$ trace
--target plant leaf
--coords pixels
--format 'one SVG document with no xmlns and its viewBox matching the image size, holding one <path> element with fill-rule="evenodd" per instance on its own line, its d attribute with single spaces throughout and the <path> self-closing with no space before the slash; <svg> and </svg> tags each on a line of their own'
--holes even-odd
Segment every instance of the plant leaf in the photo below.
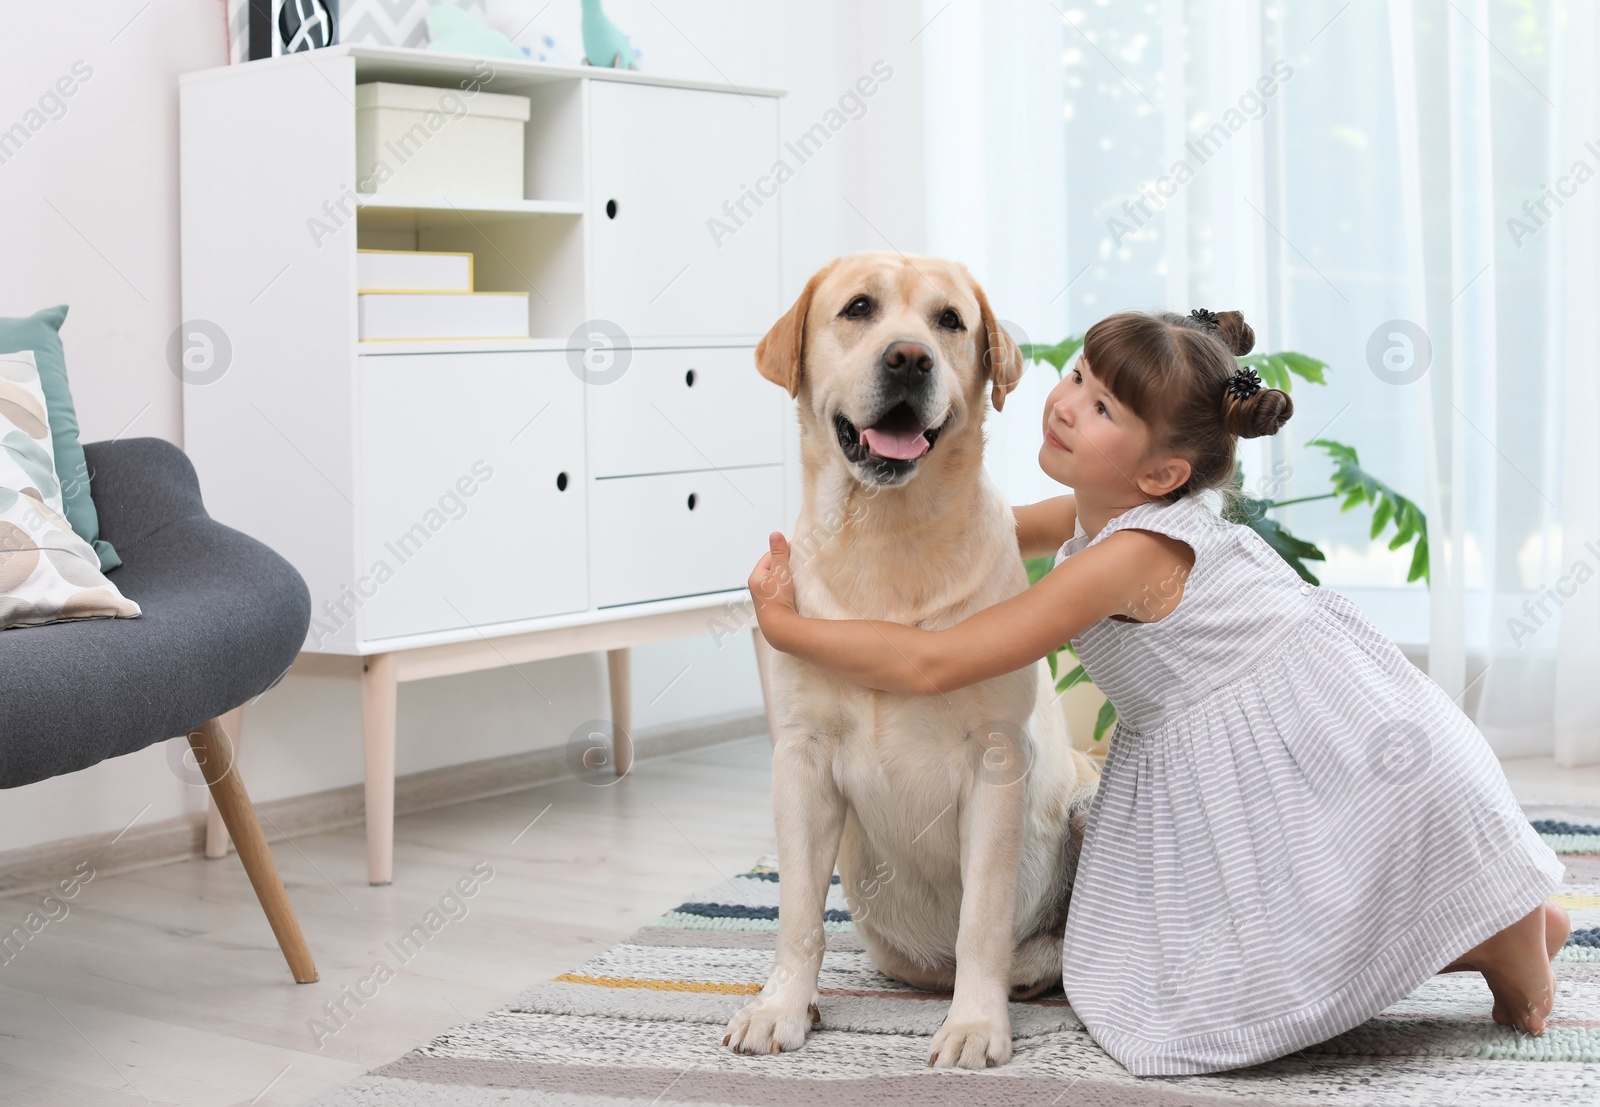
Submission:
<svg viewBox="0 0 1600 1107">
<path fill-rule="evenodd" d="M 1398 549 L 1408 541 L 1416 534 L 1418 527 L 1418 521 L 1414 513 L 1407 509 L 1408 504 L 1397 507 L 1397 516 L 1396 523 L 1397 533 L 1389 545 L 1390 550 Z"/>
<path fill-rule="evenodd" d="M 1094 718 L 1094 741 L 1101 741 L 1102 737 L 1106 737 L 1106 733 L 1117 720 L 1117 711 L 1108 698 Z"/>
<path fill-rule="evenodd" d="M 1409 542 L 1416 542 L 1407 577 L 1408 582 L 1421 578 L 1431 584 L 1427 548 L 1427 521 L 1425 515 L 1416 504 L 1382 481 L 1374 477 L 1362 467 L 1355 449 L 1333 440 L 1318 438 L 1307 444 L 1325 449 L 1335 464 L 1331 479 L 1336 495 L 1344 496 L 1340 511 L 1346 511 L 1361 503 L 1371 504 L 1374 510 L 1370 537 L 1377 539 L 1386 526 L 1393 525 L 1395 533 L 1387 545 L 1390 550 L 1398 550 Z"/>
<path fill-rule="evenodd" d="M 1089 678 L 1081 663 L 1060 679 L 1056 686 L 1057 692 L 1064 692 L 1082 683 L 1089 683 Z"/>
<path fill-rule="evenodd" d="M 1319 438 L 1307 443 L 1310 445 L 1325 448 L 1335 461 L 1345 461 L 1355 464 L 1357 459 L 1356 452 L 1353 448 L 1332 440 Z"/>
<path fill-rule="evenodd" d="M 1394 503 L 1390 498 L 1384 497 L 1374 511 L 1369 537 L 1375 540 L 1394 514 Z"/>
<path fill-rule="evenodd" d="M 1084 340 L 1083 335 L 1073 335 L 1054 345 L 1035 344 L 1031 343 L 1019 344 L 1019 349 L 1026 360 L 1047 362 L 1055 367 L 1059 374 L 1063 373 L 1066 365 L 1081 348 Z"/>
<path fill-rule="evenodd" d="M 1417 542 L 1413 552 L 1413 558 L 1408 571 L 1407 582 L 1412 582 L 1418 579 L 1427 577 L 1429 572 L 1429 554 L 1427 541 L 1424 537 Z"/>
<path fill-rule="evenodd" d="M 1325 555 L 1318 547 L 1295 536 L 1275 520 L 1263 517 L 1250 525 L 1285 562 L 1304 580 L 1314 585 L 1320 584 L 1318 577 L 1303 563 L 1308 560 L 1325 561 Z"/>
<path fill-rule="evenodd" d="M 1268 360 L 1266 367 L 1268 374 L 1266 381 L 1267 387 L 1287 391 L 1291 388 L 1292 384 L 1289 374 L 1280 359 L 1274 358 Z"/>
<path fill-rule="evenodd" d="M 1093 737 L 1095 741 L 1100 741 L 1106 732 L 1117 720 L 1117 713 L 1113 704 L 1108 699 L 1102 705 L 1098 713 L 1094 729 Z"/>
<path fill-rule="evenodd" d="M 1030 587 L 1035 584 L 1054 568 L 1054 559 L 1051 555 L 1037 558 L 1024 559 L 1024 564 L 1028 577 L 1028 582 Z"/>
<path fill-rule="evenodd" d="M 1283 351 L 1278 356 L 1283 362 L 1286 368 L 1311 383 L 1326 384 L 1324 372 L 1327 367 L 1326 363 L 1306 355 L 1292 351 Z"/>
<path fill-rule="evenodd" d="M 1237 463 L 1231 483 L 1236 496 L 1225 498 L 1223 516 L 1231 522 L 1250 527 L 1304 580 L 1315 585 L 1321 583 L 1303 562 L 1308 560 L 1325 561 L 1325 556 L 1318 547 L 1295 536 L 1275 520 L 1268 517 L 1267 512 L 1272 506 L 1272 501 L 1243 495 L 1241 491 L 1243 479 L 1242 464 Z"/>
</svg>

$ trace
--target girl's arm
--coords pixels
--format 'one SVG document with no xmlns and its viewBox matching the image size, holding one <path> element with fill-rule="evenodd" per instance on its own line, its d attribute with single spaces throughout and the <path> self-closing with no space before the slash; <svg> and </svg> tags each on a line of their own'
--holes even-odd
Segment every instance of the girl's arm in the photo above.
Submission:
<svg viewBox="0 0 1600 1107">
<path fill-rule="evenodd" d="M 775 648 L 801 658 L 841 678 L 871 688 L 905 694 L 939 694 L 1019 669 L 1040 659 L 1099 620 L 1124 611 L 1143 621 L 1155 621 L 1176 607 L 1193 557 L 1188 545 L 1152 532 L 1129 529 L 1115 534 L 1063 562 L 1032 587 L 945 630 L 929 631 L 881 620 L 833 620 L 802 617 L 795 609 L 788 545 L 779 532 L 770 536 L 771 551 L 763 557 L 748 581 L 764 638 Z"/>
<path fill-rule="evenodd" d="M 1074 534 L 1075 520 L 1075 496 L 1068 494 L 1029 505 L 1013 507 L 1016 524 L 1019 548 L 1023 559 L 1052 555 Z"/>
</svg>

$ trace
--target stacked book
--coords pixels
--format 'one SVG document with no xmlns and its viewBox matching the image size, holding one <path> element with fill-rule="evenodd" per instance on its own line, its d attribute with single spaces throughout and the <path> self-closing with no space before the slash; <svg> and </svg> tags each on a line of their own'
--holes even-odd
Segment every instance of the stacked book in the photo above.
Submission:
<svg viewBox="0 0 1600 1107">
<path fill-rule="evenodd" d="M 358 251 L 358 334 L 361 341 L 502 338 L 525 338 L 529 336 L 528 292 L 478 292 L 473 290 L 473 254 L 467 253 L 373 250 L 362 249 Z"/>
</svg>

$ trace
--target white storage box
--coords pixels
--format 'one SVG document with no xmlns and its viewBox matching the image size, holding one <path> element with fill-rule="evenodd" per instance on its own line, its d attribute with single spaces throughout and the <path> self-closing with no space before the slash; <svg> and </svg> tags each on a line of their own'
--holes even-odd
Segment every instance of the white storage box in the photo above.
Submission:
<svg viewBox="0 0 1600 1107">
<path fill-rule="evenodd" d="M 357 192 L 424 197 L 514 200 L 524 199 L 524 134 L 531 110 L 528 97 L 380 82 L 356 85 Z"/>
<path fill-rule="evenodd" d="M 473 274 L 473 255 L 469 252 L 433 252 L 357 249 L 357 292 L 470 292 L 474 291 Z"/>
</svg>

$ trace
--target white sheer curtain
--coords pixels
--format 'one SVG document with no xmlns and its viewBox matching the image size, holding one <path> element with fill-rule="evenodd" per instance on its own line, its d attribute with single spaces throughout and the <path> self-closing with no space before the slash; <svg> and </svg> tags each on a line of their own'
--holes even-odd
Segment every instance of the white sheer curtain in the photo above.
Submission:
<svg viewBox="0 0 1600 1107">
<path fill-rule="evenodd" d="M 1478 725 L 1500 757 L 1547 755 L 1568 766 L 1600 761 L 1600 704 L 1595 693 L 1600 634 L 1600 459 L 1595 453 L 1596 174 L 1600 172 L 1595 87 L 1596 27 L 1591 3 L 1552 0 L 1528 5 L 1464 0 L 1452 5 L 1394 4 L 1389 19 L 1400 157 L 1420 167 L 1406 181 L 1424 215 L 1405 255 L 1408 297 L 1433 340 L 1433 364 L 1411 388 L 1424 390 L 1425 487 L 1434 545 L 1429 644 L 1430 672 L 1446 690 L 1473 704 Z"/>
<path fill-rule="evenodd" d="M 1061 123 L 1065 78 L 1061 63 L 1062 22 L 1057 12 L 1043 3 L 984 3 L 979 0 L 923 0 L 917 39 L 922 57 L 925 253 L 962 260 L 980 280 L 996 312 L 1018 341 L 1055 342 L 1068 334 L 1068 273 L 1065 134 Z M 989 469 L 1014 502 L 1031 502 L 1062 491 L 1040 472 L 1036 460 L 1039 419 L 1045 396 L 1058 379 L 1050 365 L 1034 365 L 987 428 Z"/>
<path fill-rule="evenodd" d="M 1410 554 L 1368 537 L 1369 510 L 1340 514 L 1335 500 L 1297 504 L 1274 514 L 1328 554 L 1318 576 L 1354 599 L 1396 641 L 1427 646 L 1429 673 L 1470 712 L 1500 756 L 1552 755 L 1561 766 L 1600 761 L 1600 395 L 1596 382 L 1596 206 L 1600 199 L 1600 117 L 1596 105 L 1597 16 L 1588 0 L 1397 0 L 1391 3 L 1166 0 L 1140 5 L 925 0 L 922 37 L 929 251 L 969 258 L 1000 311 L 1034 341 L 1051 341 L 1122 308 L 1241 308 L 1255 325 L 1259 350 L 1298 349 L 1330 363 L 1326 387 L 1296 381 L 1297 415 L 1277 438 L 1247 445 L 1244 460 L 1253 491 L 1284 501 L 1328 491 L 1329 459 L 1306 443 L 1320 435 L 1356 446 L 1365 468 L 1420 504 L 1429 518 L 1431 588 L 1404 582 Z M 1049 492 L 1033 466 L 1039 405 L 1055 373 L 1036 368 L 991 431 L 993 472 L 1017 499 Z"/>
<path fill-rule="evenodd" d="M 1600 570 L 1600 400 L 1600 333 L 1595 320 L 1600 301 L 1596 244 L 1600 239 L 1596 200 L 1592 193 L 1586 201 L 1570 205 L 1560 255 L 1550 269 L 1560 291 L 1558 328 L 1563 343 L 1549 358 L 1549 371 L 1562 375 L 1555 426 L 1561 471 L 1568 475 L 1561 494 L 1561 564 Z M 1551 729 L 1556 763 L 1567 767 L 1600 761 L 1600 586 L 1593 578 L 1565 603 L 1557 632 L 1554 664 L 1555 692 Z M 1588 166 L 1600 174 L 1600 157 L 1593 142 L 1600 134 L 1600 85 L 1595 76 L 1596 57 L 1600 55 L 1600 23 L 1591 4 L 1569 4 L 1559 52 L 1565 109 L 1560 118 L 1558 148 L 1568 151 L 1583 149 Z"/>
</svg>

